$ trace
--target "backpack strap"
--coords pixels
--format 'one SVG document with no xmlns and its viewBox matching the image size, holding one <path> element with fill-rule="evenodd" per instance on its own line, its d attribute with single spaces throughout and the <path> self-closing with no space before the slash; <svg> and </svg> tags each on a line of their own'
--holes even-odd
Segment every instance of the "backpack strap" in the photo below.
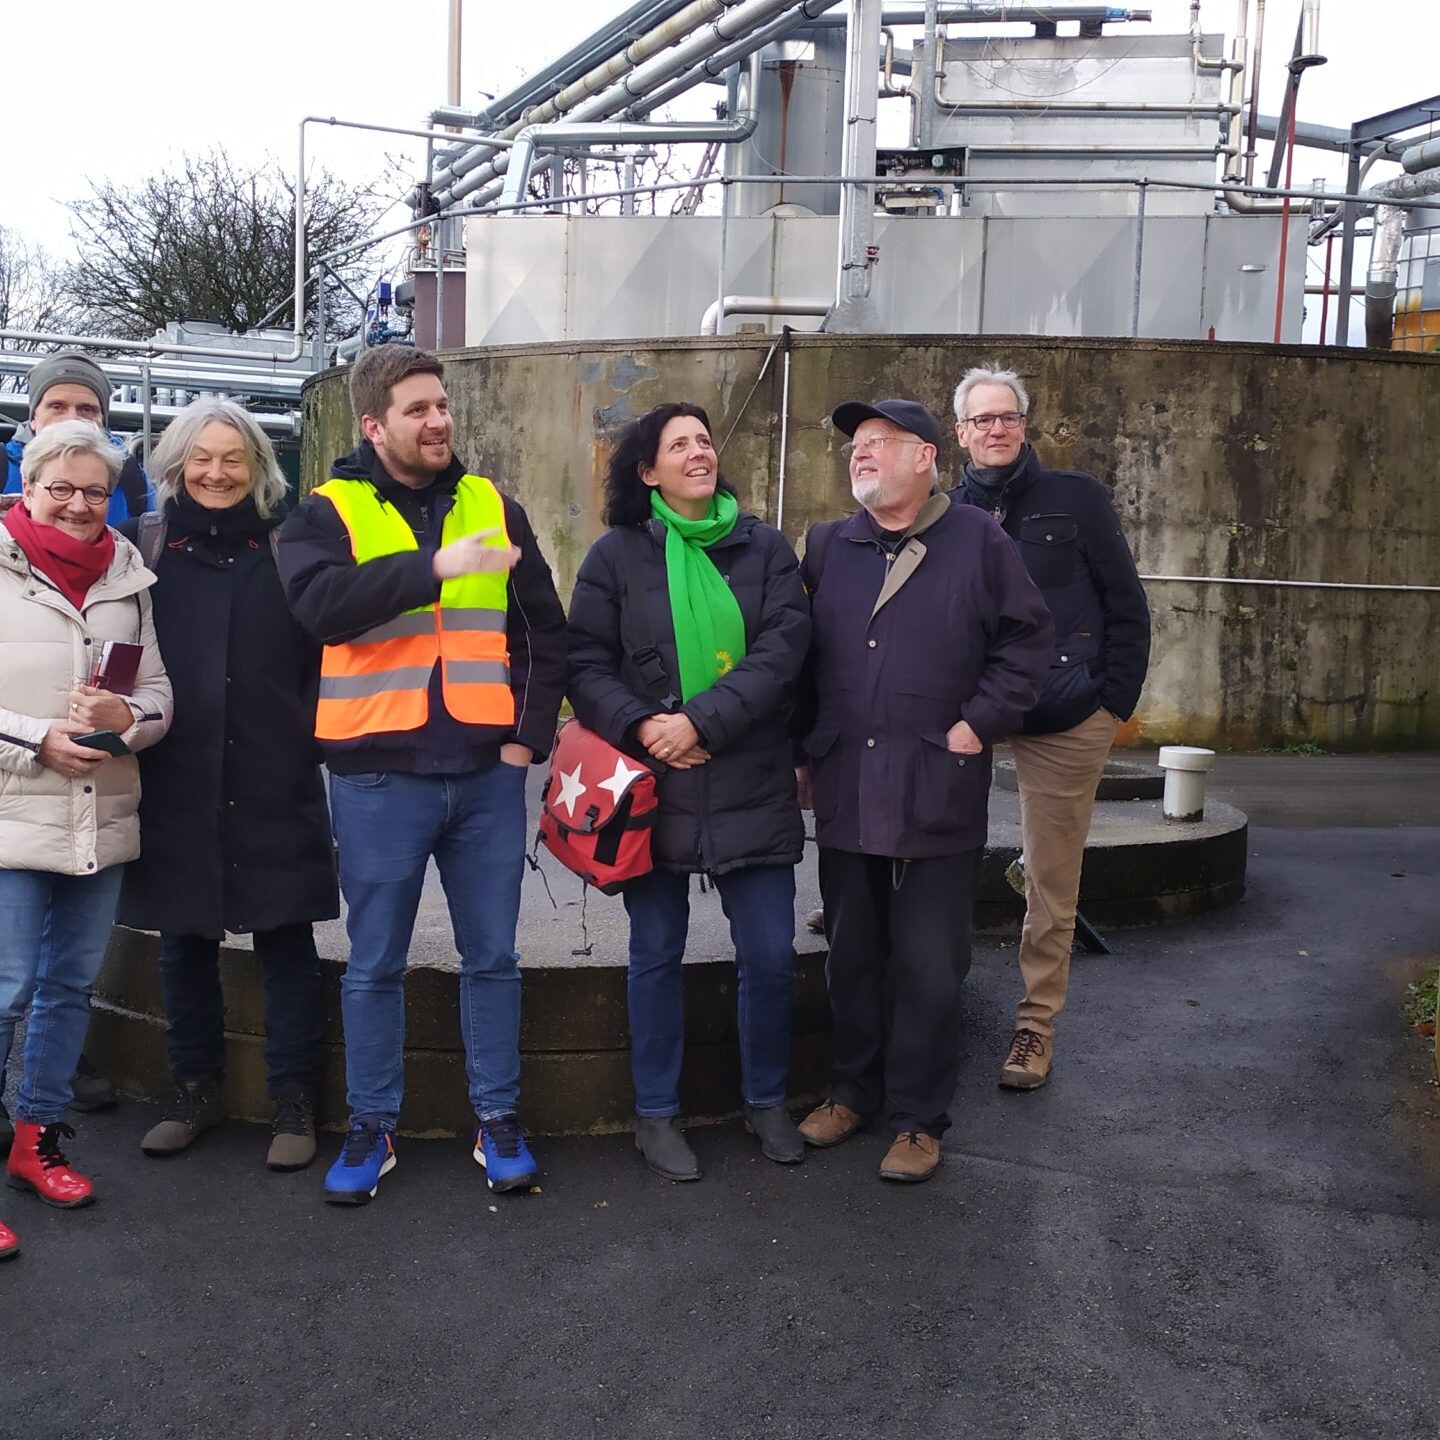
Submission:
<svg viewBox="0 0 1440 1440">
<path fill-rule="evenodd" d="M 673 710 L 680 704 L 655 642 L 655 636 L 646 599 L 644 580 L 644 564 L 652 544 L 646 526 L 636 527 L 620 527 L 624 598 L 629 607 L 632 624 L 640 642 L 630 655 L 652 697 L 658 697 L 665 711 Z"/>
<path fill-rule="evenodd" d="M 147 511 L 139 517 L 136 542 L 145 566 L 153 571 L 166 540 L 168 524 L 162 512 Z"/>
</svg>

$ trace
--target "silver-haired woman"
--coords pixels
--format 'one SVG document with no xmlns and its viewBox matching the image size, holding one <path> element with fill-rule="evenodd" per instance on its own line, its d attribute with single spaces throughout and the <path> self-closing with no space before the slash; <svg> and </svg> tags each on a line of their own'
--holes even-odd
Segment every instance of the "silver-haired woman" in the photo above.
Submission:
<svg viewBox="0 0 1440 1440">
<path fill-rule="evenodd" d="M 106 511 L 123 462 L 105 434 L 87 421 L 64 421 L 48 426 L 27 444 L 21 463 L 22 496 L 0 522 L 0 1075 L 5 1067 L 17 1022 L 33 999 L 8 1166 L 10 1184 L 64 1209 L 88 1204 L 95 1196 L 89 1179 L 69 1165 L 60 1142 L 74 1133 L 63 1119 L 88 1022 L 90 991 L 109 939 L 123 867 L 139 849 L 137 751 L 161 738 L 170 718 L 171 693 L 156 641 L 147 591 L 153 579 L 133 547 L 106 526 Z M 90 684 L 97 654 L 106 641 L 141 646 L 131 694 L 125 697 Z M 18 1252 L 16 1237 L 0 1223 L 0 1259 Z"/>
<path fill-rule="evenodd" d="M 127 868 L 118 917 L 122 925 L 161 932 L 160 967 L 176 1099 L 141 1142 L 147 1156 L 175 1156 L 224 1118 L 225 1022 L 217 952 L 225 932 L 250 933 L 263 974 L 266 1066 L 274 1119 L 267 1162 L 272 1170 L 300 1170 L 315 1157 L 314 1108 L 320 1073 L 323 1020 L 321 978 L 311 923 L 339 914 L 333 850 L 314 725 L 319 649 L 292 620 L 274 562 L 272 535 L 282 518 L 287 485 L 267 437 L 246 410 L 228 401 L 200 400 L 188 406 L 164 433 L 150 464 L 159 511 L 125 525 L 158 577 L 153 594 L 156 631 L 175 685 L 175 723 L 169 737 L 144 758 L 140 859 Z"/>
</svg>

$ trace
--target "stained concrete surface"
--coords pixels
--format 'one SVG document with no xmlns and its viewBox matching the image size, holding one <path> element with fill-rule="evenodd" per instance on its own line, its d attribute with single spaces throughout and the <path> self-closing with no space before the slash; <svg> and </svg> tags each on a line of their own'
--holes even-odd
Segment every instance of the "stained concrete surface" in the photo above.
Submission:
<svg viewBox="0 0 1440 1440">
<path fill-rule="evenodd" d="M 1404 793 L 1431 782 L 1404 828 L 1251 827 L 1250 893 L 1241 905 L 1180 927 L 1124 933 L 1112 956 L 1078 958 L 1053 1083 L 1026 1096 L 993 1085 L 1016 991 L 1013 945 L 980 945 L 961 1032 L 962 1069 L 944 1167 L 928 1186 L 887 1188 L 874 1175 L 885 1141 L 874 1131 L 788 1170 L 760 1160 L 737 1125 L 697 1132 L 704 1182 L 670 1187 L 647 1174 L 625 1136 L 544 1143 L 542 1194 L 492 1199 L 462 1144 L 407 1142 L 372 1207 L 337 1211 L 320 1202 L 320 1169 L 285 1178 L 263 1170 L 264 1132 L 233 1124 L 174 1162 L 144 1161 L 136 1143 L 156 1111 L 137 1104 L 84 1120 L 72 1151 L 98 1183 L 102 1201 L 84 1212 L 48 1211 L 28 1196 L 0 1195 L 26 1253 L 0 1269 L 0 1436 L 39 1440 L 149 1440 L 149 1436 L 862 1437 L 900 1434 L 1164 1440 L 1204 1435 L 1279 1440 L 1436 1433 L 1440 1340 L 1432 1264 L 1440 1217 L 1440 1110 L 1428 1047 L 1398 1019 L 1404 988 L 1440 945 L 1440 840 L 1433 761 L 1388 783 Z"/>
</svg>

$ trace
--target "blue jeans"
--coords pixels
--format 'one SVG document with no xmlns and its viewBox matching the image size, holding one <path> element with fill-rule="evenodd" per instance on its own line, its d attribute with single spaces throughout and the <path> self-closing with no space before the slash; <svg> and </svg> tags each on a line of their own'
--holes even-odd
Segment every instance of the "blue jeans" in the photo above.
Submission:
<svg viewBox="0 0 1440 1440">
<path fill-rule="evenodd" d="M 447 901 L 460 962 L 460 1012 L 471 1104 L 481 1121 L 515 1113 L 518 1102 L 521 983 L 515 944 L 526 838 L 525 769 L 498 762 L 483 770 L 460 775 L 424 775 L 384 772 L 331 776 L 330 805 L 339 854 L 339 881 L 346 901 L 350 956 L 341 984 L 348 1100 L 351 1117 L 368 1117 L 393 1130 L 397 1122 L 403 1093 L 404 971 L 428 861 L 433 854 Z"/>
<path fill-rule="evenodd" d="M 321 970 L 310 923 L 299 923 L 253 933 L 254 955 L 263 968 L 265 1053 L 270 1098 L 278 1098 L 297 1086 L 313 1094 L 319 1088 L 324 1022 Z M 166 1033 L 172 1070 L 177 1081 L 218 1080 L 225 1070 L 225 1009 L 219 969 L 219 940 L 195 935 L 161 935 L 159 969 L 167 1019 Z"/>
<path fill-rule="evenodd" d="M 124 866 L 116 864 L 91 875 L 72 876 L 48 872 L 0 869 L 0 1076 L 8 1060 L 16 1025 L 34 998 L 25 1042 L 23 1072 L 16 1109 L 17 1118 L 43 1126 L 59 1121 L 72 1098 L 71 1080 L 81 1053 L 89 1021 L 91 987 L 101 967 L 113 923 Z"/>
<path fill-rule="evenodd" d="M 770 865 L 739 869 L 714 877 L 736 952 L 739 1044 L 743 1099 L 754 1107 L 773 1107 L 785 1102 L 795 985 L 794 916 L 795 880 L 792 866 Z M 638 1116 L 665 1117 L 679 1114 L 678 1089 L 684 1044 L 682 964 L 688 932 L 690 875 L 656 870 L 626 885 L 622 894 L 630 922 L 628 993 L 632 1070 Z"/>
</svg>

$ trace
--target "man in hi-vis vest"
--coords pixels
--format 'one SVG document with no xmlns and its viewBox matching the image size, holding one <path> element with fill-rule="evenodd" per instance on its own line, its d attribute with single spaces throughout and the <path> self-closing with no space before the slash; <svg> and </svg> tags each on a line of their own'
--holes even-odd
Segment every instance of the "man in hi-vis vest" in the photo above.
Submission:
<svg viewBox="0 0 1440 1440">
<path fill-rule="evenodd" d="M 324 644 L 315 728 L 331 774 L 330 800 L 351 949 L 341 987 L 350 1127 L 341 1153 L 324 1180 L 327 1201 L 366 1204 L 396 1162 L 394 1138 L 403 1091 L 404 971 L 427 864 L 435 856 L 461 959 L 460 1006 L 470 1097 L 478 1120 L 473 1151 L 493 1191 L 528 1189 L 539 1173 L 517 1121 L 521 990 L 515 942 L 527 830 L 524 789 L 527 768 L 549 754 L 564 687 L 565 615 L 524 509 L 455 459 L 443 368 L 434 355 L 389 343 L 363 352 L 350 375 L 350 394 L 364 440 L 287 520 L 280 535 L 279 563 L 295 617 Z"/>
</svg>

